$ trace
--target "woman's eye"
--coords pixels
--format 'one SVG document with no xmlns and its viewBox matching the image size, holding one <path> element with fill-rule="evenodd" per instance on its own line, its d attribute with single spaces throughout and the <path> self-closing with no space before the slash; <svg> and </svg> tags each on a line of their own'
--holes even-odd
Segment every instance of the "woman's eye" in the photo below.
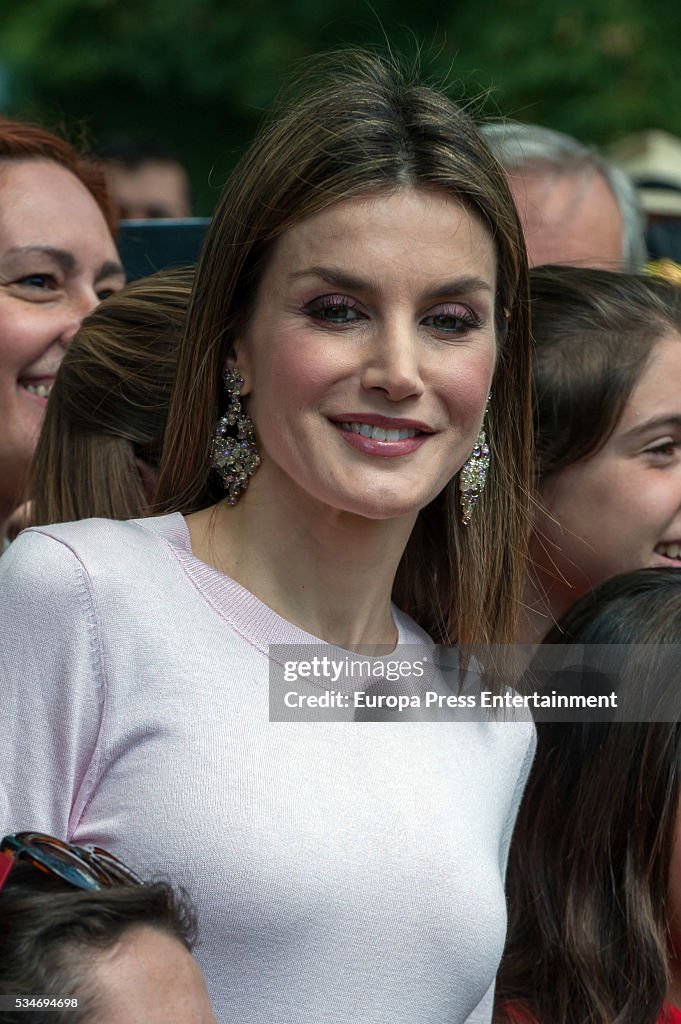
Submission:
<svg viewBox="0 0 681 1024">
<path fill-rule="evenodd" d="M 456 306 L 428 314 L 422 321 L 424 325 L 432 327 L 439 331 L 446 333 L 461 333 L 480 326 L 481 322 L 480 318 L 470 310 L 462 306 Z"/>
<path fill-rule="evenodd" d="M 645 450 L 645 453 L 654 457 L 661 459 L 670 459 L 674 454 L 675 450 L 681 446 L 678 442 L 669 441 Z"/>
<path fill-rule="evenodd" d="M 17 285 L 34 290 L 46 291 L 58 288 L 58 284 L 56 278 L 51 274 L 31 274 L 21 278 L 16 281 Z"/>
<path fill-rule="evenodd" d="M 307 312 L 317 319 L 328 323 L 347 324 L 367 318 L 357 307 L 355 302 L 348 297 L 332 295 L 322 297 L 313 301 L 306 306 Z"/>
</svg>

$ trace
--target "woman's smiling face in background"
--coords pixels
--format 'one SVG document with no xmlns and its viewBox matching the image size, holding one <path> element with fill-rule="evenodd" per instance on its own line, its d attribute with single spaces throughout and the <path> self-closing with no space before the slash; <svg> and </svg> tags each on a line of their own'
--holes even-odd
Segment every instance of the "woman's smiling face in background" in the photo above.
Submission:
<svg viewBox="0 0 681 1024">
<path fill-rule="evenodd" d="M 655 345 L 644 370 L 631 393 L 612 436 L 596 454 L 547 476 L 540 486 L 542 509 L 533 541 L 533 560 L 556 590 L 564 589 L 566 605 L 596 584 L 619 573 L 649 566 L 681 566 L 681 336 L 671 330 Z"/>
<path fill-rule="evenodd" d="M 125 279 L 110 231 L 91 193 L 69 170 L 50 160 L 0 161 L 0 414 L 3 423 L 0 438 L 0 520 L 16 505 L 39 432 L 49 391 L 64 353 L 83 319 L 104 296 L 122 287 Z"/>
</svg>

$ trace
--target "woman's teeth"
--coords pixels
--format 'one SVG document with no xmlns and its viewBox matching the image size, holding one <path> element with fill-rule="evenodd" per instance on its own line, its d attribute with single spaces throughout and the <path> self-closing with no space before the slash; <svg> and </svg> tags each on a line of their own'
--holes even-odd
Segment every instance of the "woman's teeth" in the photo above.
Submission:
<svg viewBox="0 0 681 1024">
<path fill-rule="evenodd" d="M 358 422 L 342 422 L 340 425 L 342 429 L 360 434 L 366 437 L 381 441 L 395 441 L 415 437 L 418 432 L 415 428 L 385 429 Z"/>
<path fill-rule="evenodd" d="M 27 383 L 22 383 L 21 386 L 30 393 L 42 398 L 48 398 L 52 388 L 52 384 L 41 384 L 35 385 Z"/>
<path fill-rule="evenodd" d="M 655 548 L 655 552 L 662 555 L 673 559 L 677 559 L 681 553 L 681 544 L 675 543 L 669 544 L 658 544 Z"/>
</svg>

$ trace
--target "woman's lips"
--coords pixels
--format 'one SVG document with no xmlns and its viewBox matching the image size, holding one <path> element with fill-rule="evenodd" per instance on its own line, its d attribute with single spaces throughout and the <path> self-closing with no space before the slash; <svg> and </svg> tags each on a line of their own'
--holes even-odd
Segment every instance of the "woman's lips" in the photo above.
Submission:
<svg viewBox="0 0 681 1024">
<path fill-rule="evenodd" d="M 19 388 L 27 394 L 32 399 L 45 407 L 55 379 L 54 376 L 42 376 L 40 377 L 28 377 L 19 379 L 18 384 Z"/>
<path fill-rule="evenodd" d="M 655 553 L 670 562 L 676 565 L 681 564 L 681 541 L 677 542 L 668 542 L 658 544 L 655 548 Z"/>
<path fill-rule="evenodd" d="M 397 457 L 409 454 L 421 447 L 431 437 L 431 432 L 422 432 L 415 426 L 413 421 L 388 419 L 384 417 L 372 416 L 366 418 L 331 420 L 332 424 L 350 445 L 363 453 L 384 458 Z M 359 432 L 357 428 L 364 428 L 364 432 Z M 395 437 L 395 434 L 409 435 Z M 390 433 L 389 437 L 381 436 Z"/>
<path fill-rule="evenodd" d="M 391 417 L 365 412 L 343 414 L 327 417 L 335 424 L 350 424 L 354 423 L 386 429 L 413 429 L 426 434 L 436 433 L 434 429 L 421 421 L 407 417 Z"/>
</svg>

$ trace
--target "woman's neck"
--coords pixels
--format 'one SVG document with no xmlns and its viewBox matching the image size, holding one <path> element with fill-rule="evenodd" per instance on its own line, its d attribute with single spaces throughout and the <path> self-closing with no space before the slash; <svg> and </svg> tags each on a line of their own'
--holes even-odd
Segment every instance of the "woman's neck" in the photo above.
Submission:
<svg viewBox="0 0 681 1024">
<path fill-rule="evenodd" d="M 237 581 L 277 613 L 314 636 L 347 649 L 368 645 L 396 645 L 397 635 L 390 608 L 393 581 L 415 519 L 372 520 L 328 508 L 312 501 L 262 500 L 257 493 L 246 493 L 235 507 L 222 503 L 187 517 L 194 555 Z"/>
</svg>

